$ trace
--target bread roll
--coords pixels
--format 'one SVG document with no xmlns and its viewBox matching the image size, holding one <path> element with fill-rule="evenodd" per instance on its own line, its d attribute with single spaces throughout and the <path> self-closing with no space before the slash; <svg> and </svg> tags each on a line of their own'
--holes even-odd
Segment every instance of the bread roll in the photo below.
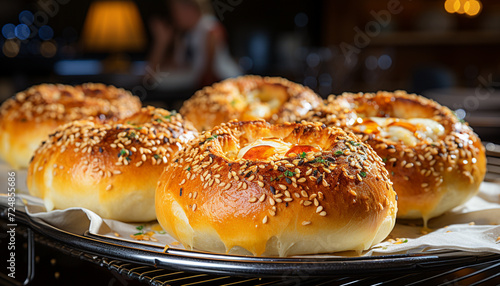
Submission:
<svg viewBox="0 0 500 286">
<path fill-rule="evenodd" d="M 184 102 L 180 112 L 184 117 L 192 122 L 199 131 L 209 130 L 216 125 L 227 122 L 233 119 L 246 120 L 264 119 L 271 122 L 292 122 L 312 108 L 322 103 L 321 99 L 310 89 L 282 78 L 253 76 L 249 75 L 226 80 L 204 88 L 196 93 L 193 97 Z"/>
<path fill-rule="evenodd" d="M 356 137 L 337 128 L 328 128 L 319 123 L 289 123 L 274 125 L 261 121 L 240 122 L 232 121 L 204 133 L 176 155 L 174 163 L 168 166 L 160 177 L 155 200 L 157 218 L 162 227 L 187 248 L 224 253 L 281 256 L 332 252 L 348 250 L 364 250 L 384 239 L 393 228 L 397 209 L 394 190 L 379 156 L 367 145 L 360 142 Z"/>
<path fill-rule="evenodd" d="M 143 109 L 131 117 L 112 123 L 103 123 L 87 120 L 75 121 L 60 127 L 36 151 L 28 171 L 28 188 L 31 195 L 42 198 L 48 211 L 55 208 L 62 209 L 73 207 L 82 207 L 92 210 L 102 217 L 128 222 L 150 221 L 155 219 L 154 194 L 158 179 L 165 166 L 169 164 L 173 155 L 190 139 L 194 138 L 197 132 L 191 124 L 184 121 L 179 114 L 174 114 L 162 109 L 149 107 Z"/>
<path fill-rule="evenodd" d="M 307 114 L 303 119 L 322 122 L 330 126 L 336 126 L 348 129 L 358 135 L 363 141 L 371 146 L 384 161 L 399 198 L 398 203 L 398 218 L 423 218 L 424 222 L 464 203 L 477 193 L 486 171 L 486 161 L 484 148 L 479 138 L 465 122 L 461 122 L 450 109 L 424 97 L 402 91 L 390 92 L 381 92 L 374 93 L 345 93 L 337 97 L 331 96 L 326 103 Z"/>
<path fill-rule="evenodd" d="M 141 105 L 140 100 L 127 91 L 110 86 L 99 84 L 89 83 L 77 86 L 43 84 L 34 86 L 5 101 L 0 108 L 0 157 L 5 160 L 15 169 L 27 168 L 31 157 L 42 141 L 59 126 L 74 120 L 82 119 L 92 116 L 102 120 L 117 120 L 131 115 L 140 110 Z"/>
</svg>

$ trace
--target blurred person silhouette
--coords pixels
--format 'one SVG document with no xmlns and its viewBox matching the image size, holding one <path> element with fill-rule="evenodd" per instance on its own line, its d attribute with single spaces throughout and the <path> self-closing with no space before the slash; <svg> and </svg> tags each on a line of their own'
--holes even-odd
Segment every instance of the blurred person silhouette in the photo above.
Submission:
<svg viewBox="0 0 500 286">
<path fill-rule="evenodd" d="M 158 91 L 168 93 L 176 93 L 176 96 L 184 96 L 202 87 L 223 79 L 237 76 L 241 74 L 240 68 L 230 55 L 227 43 L 226 30 L 214 15 L 210 0 L 168 0 L 168 6 L 171 13 L 170 21 L 160 16 L 152 17 L 149 23 L 153 40 L 148 62 L 150 70 L 157 73 L 151 75 L 158 86 Z"/>
</svg>

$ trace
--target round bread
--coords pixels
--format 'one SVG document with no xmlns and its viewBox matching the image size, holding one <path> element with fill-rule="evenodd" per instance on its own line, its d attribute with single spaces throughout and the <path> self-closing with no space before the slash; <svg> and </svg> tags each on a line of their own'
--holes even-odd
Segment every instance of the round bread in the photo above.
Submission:
<svg viewBox="0 0 500 286">
<path fill-rule="evenodd" d="M 322 103 L 321 98 L 308 88 L 279 77 L 264 77 L 249 75 L 225 80 L 197 91 L 193 97 L 183 103 L 180 113 L 200 131 L 208 130 L 217 125 L 234 119 L 243 120 L 249 120 L 264 119 L 270 122 L 293 122 L 300 116 Z"/>
<path fill-rule="evenodd" d="M 190 139 L 194 138 L 197 132 L 191 124 L 183 120 L 179 114 L 174 114 L 162 109 L 148 107 L 129 118 L 113 123 L 101 123 L 88 120 L 74 121 L 58 128 L 36 151 L 28 170 L 28 188 L 31 195 L 43 198 L 48 212 L 54 208 L 63 209 L 73 207 L 81 207 L 89 209 L 105 218 L 129 222 L 149 221 L 155 219 L 154 196 L 157 181 L 165 166 L 171 161 L 171 157 Z"/>
<path fill-rule="evenodd" d="M 43 140 L 59 126 L 74 120 L 84 119 L 91 116 L 104 120 L 115 120 L 129 116 L 140 110 L 141 104 L 139 99 L 126 90 L 100 84 L 89 83 L 78 86 L 43 84 L 31 87 L 4 102 L 0 108 L 0 156 L 16 169 L 27 168 L 33 153 Z"/>
<path fill-rule="evenodd" d="M 321 106 L 304 117 L 307 120 L 322 122 L 330 126 L 337 126 L 349 129 L 371 146 L 384 161 L 399 198 L 398 203 L 398 218 L 423 218 L 425 223 L 431 218 L 439 215 L 465 202 L 476 194 L 485 175 L 486 161 L 484 148 L 480 140 L 468 125 L 460 121 L 451 110 L 429 99 L 402 91 L 373 93 L 345 93 L 338 97 L 330 96 L 326 104 Z"/>
<path fill-rule="evenodd" d="M 390 180 L 381 160 L 369 146 L 362 143 L 353 135 L 336 128 L 328 128 L 320 123 L 288 123 L 273 125 L 262 121 L 244 122 L 232 121 L 204 133 L 176 155 L 174 163 L 168 166 L 160 177 L 155 200 L 158 221 L 165 230 L 189 249 L 244 254 L 279 256 L 333 252 L 348 250 L 364 250 L 384 239 L 393 228 L 397 210 L 395 196 Z"/>
</svg>

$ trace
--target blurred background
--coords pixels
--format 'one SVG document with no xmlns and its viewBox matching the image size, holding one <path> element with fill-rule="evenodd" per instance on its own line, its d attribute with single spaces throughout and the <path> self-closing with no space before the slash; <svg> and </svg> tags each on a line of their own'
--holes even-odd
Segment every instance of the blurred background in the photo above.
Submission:
<svg viewBox="0 0 500 286">
<path fill-rule="evenodd" d="M 0 0 L 0 102 L 33 84 L 48 83 L 78 84 L 85 82 L 101 82 L 129 89 L 146 103 L 175 109 L 199 87 L 239 74 L 251 74 L 281 76 L 308 86 L 324 97 L 333 93 L 403 89 L 421 94 L 448 106 L 469 122 L 484 140 L 500 143 L 500 2 L 495 0 L 362 0 L 355 1 L 323 0 L 304 1 L 294 0 L 263 1 L 259 0 L 136 0 Z"/>
</svg>

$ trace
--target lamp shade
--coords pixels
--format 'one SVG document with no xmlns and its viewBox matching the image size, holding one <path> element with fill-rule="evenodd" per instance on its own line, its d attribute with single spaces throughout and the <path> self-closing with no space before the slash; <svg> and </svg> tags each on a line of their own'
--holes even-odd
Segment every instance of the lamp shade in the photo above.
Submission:
<svg viewBox="0 0 500 286">
<path fill-rule="evenodd" d="M 98 1 L 91 2 L 85 21 L 83 29 L 82 38 L 83 46 L 86 51 L 97 52 L 125 52 L 140 51 L 145 48 L 146 40 L 144 26 L 137 7 L 133 1 L 127 0 L 118 1 L 108 0 Z"/>
</svg>

